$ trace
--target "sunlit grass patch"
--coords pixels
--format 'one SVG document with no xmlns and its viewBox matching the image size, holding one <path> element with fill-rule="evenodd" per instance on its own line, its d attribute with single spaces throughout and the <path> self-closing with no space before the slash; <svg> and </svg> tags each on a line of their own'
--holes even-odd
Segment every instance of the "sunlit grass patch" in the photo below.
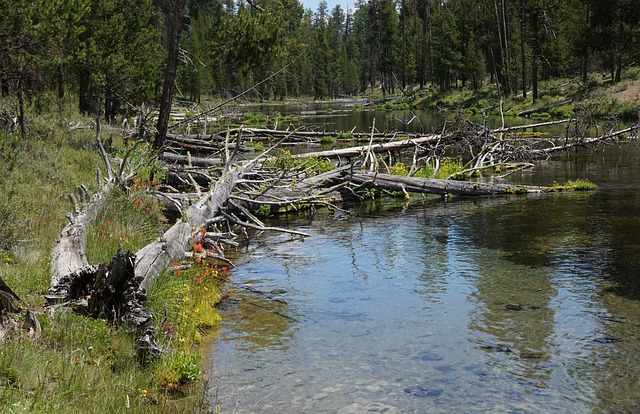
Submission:
<svg viewBox="0 0 640 414">
<path fill-rule="evenodd" d="M 194 349 L 202 341 L 202 331 L 220 324 L 220 317 L 216 307 L 220 299 L 218 287 L 221 272 L 227 272 L 227 267 L 216 268 L 209 261 L 199 256 L 179 262 L 173 262 L 172 267 L 163 273 L 149 294 L 147 304 L 156 317 L 157 325 L 162 334 L 158 339 L 159 344 L 167 349 L 168 354 L 154 368 L 156 381 L 170 388 L 182 384 L 198 381 L 201 374 L 200 354 Z M 200 250 L 199 243 L 194 247 Z"/>
<path fill-rule="evenodd" d="M 163 229 L 162 225 L 163 221 L 161 207 L 155 198 L 141 190 L 134 191 L 130 193 L 117 189 L 112 192 L 104 210 L 89 226 L 87 230 L 87 256 L 90 263 L 102 263 L 109 262 L 119 247 L 126 251 L 134 252 L 161 236 Z"/>
</svg>

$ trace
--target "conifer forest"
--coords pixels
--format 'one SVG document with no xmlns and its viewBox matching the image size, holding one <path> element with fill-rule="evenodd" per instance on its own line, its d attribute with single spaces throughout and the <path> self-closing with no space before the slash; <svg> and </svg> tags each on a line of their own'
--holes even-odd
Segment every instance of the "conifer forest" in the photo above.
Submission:
<svg viewBox="0 0 640 414">
<path fill-rule="evenodd" d="M 616 83 L 625 67 L 639 62 L 640 54 L 640 11 L 636 0 L 442 0 L 358 0 L 348 10 L 336 5 L 331 10 L 323 0 L 316 10 L 306 9 L 298 0 L 193 0 L 188 2 L 182 23 L 176 83 L 178 98 L 199 103 L 203 98 L 231 96 L 266 79 L 250 97 L 258 101 L 304 97 L 327 99 L 353 96 L 375 90 L 384 94 L 406 92 L 425 86 L 443 91 L 462 86 L 478 88 L 489 83 L 497 85 L 501 96 L 537 94 L 539 81 L 556 77 L 574 77 L 588 84 L 590 72 L 598 71 Z M 34 100 L 42 105 L 63 102 L 69 94 L 76 96 L 80 110 L 87 113 L 101 112 L 108 119 L 119 113 L 130 112 L 143 102 L 153 104 L 159 100 L 174 2 L 163 0 L 126 1 L 122 0 L 1 0 L 0 7 L 0 77 L 2 95 Z"/>
</svg>

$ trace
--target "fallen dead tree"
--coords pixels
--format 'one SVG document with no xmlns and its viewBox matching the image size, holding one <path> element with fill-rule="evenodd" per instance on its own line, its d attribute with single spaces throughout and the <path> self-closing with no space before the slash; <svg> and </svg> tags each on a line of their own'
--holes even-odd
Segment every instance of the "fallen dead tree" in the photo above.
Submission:
<svg viewBox="0 0 640 414">
<path fill-rule="evenodd" d="M 333 157 L 355 157 L 360 156 L 367 152 L 380 153 L 385 153 L 435 142 L 444 138 L 446 136 L 438 134 L 439 135 L 430 135 L 412 139 L 407 139 L 400 141 L 395 141 L 373 145 L 369 145 L 338 149 L 315 152 L 310 152 L 302 154 L 293 155 L 294 158 L 324 157 L 332 158 Z"/>
<path fill-rule="evenodd" d="M 370 188 L 384 189 L 390 191 L 400 191 L 408 195 L 407 193 L 421 193 L 447 195 L 460 195 L 471 196 L 486 195 L 540 193 L 552 191 L 549 187 L 511 185 L 505 184 L 476 182 L 452 180 L 424 178 L 400 176 L 382 173 L 359 172 L 355 173 L 345 172 L 343 178 L 348 183 Z"/>
<path fill-rule="evenodd" d="M 86 256 L 87 225 L 102 209 L 109 194 L 108 190 L 119 182 L 123 182 L 122 175 L 126 159 L 121 161 L 120 174 L 116 174 L 104 152 L 103 156 L 108 173 L 107 185 L 101 185 L 101 191 L 93 196 L 83 187 L 80 204 L 73 196 L 75 215 L 69 214 L 70 223 L 66 226 L 51 255 L 51 285 L 46 297 L 52 307 L 60 304 L 94 317 L 106 317 L 117 323 L 125 322 L 135 327 L 139 353 L 146 355 L 158 355 L 162 351 L 155 341 L 155 329 L 151 313 L 143 306 L 148 289 L 154 285 L 158 277 L 169 265 L 172 260 L 184 257 L 189 241 L 212 223 L 211 219 L 218 215 L 222 207 L 230 197 L 235 186 L 245 173 L 255 167 L 260 162 L 260 157 L 244 163 L 228 164 L 208 191 L 185 209 L 182 217 L 158 239 L 145 246 L 134 254 L 118 251 L 109 264 L 88 264 Z M 223 254 L 211 253 L 216 258 L 225 261 Z M 98 131 L 97 138 L 100 148 L 101 144 Z M 97 179 L 102 183 L 100 174 Z"/>
<path fill-rule="evenodd" d="M 243 128 L 234 128 L 211 134 L 167 134 L 168 146 L 178 149 L 207 152 L 205 151 L 215 152 L 224 148 L 224 143 L 229 140 L 234 141 L 241 135 L 244 141 L 253 141 L 257 142 L 276 141 L 286 138 L 288 143 L 315 144 L 319 143 L 321 139 L 332 138 L 336 140 L 346 140 L 367 141 L 371 139 L 375 142 L 403 139 L 416 139 L 425 135 L 423 134 L 400 131 L 381 132 L 377 131 L 373 133 L 367 132 L 343 131 L 319 131 L 280 129 L 256 128 L 241 127 Z M 241 146 L 241 150 L 246 149 Z"/>
</svg>

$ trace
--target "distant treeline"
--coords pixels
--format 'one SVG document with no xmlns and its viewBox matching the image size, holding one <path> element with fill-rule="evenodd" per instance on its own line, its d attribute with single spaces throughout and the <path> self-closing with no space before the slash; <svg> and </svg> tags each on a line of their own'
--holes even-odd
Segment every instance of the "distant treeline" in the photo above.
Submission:
<svg viewBox="0 0 640 414">
<path fill-rule="evenodd" d="M 502 96 L 531 93 L 536 99 L 539 80 L 557 77 L 578 77 L 587 84 L 589 72 L 599 71 L 617 83 L 624 68 L 640 60 L 640 8 L 637 0 L 359 0 L 347 11 L 338 6 L 330 10 L 323 1 L 317 11 L 307 10 L 296 0 L 189 0 L 187 17 L 183 22 L 176 95 L 198 103 L 202 96 L 231 96 L 280 71 L 279 75 L 257 87 L 252 97 L 266 99 L 308 96 L 321 99 L 356 95 L 374 89 L 386 94 L 424 85 L 444 90 L 461 86 L 477 88 L 489 82 L 497 85 Z M 88 113 L 102 112 L 107 118 L 133 108 L 143 102 L 158 102 L 166 57 L 167 32 L 174 2 L 167 0 L 0 0 L 0 79 L 2 96 L 20 96 L 41 105 L 63 102 L 68 92 L 78 95 L 79 109 Z"/>
</svg>

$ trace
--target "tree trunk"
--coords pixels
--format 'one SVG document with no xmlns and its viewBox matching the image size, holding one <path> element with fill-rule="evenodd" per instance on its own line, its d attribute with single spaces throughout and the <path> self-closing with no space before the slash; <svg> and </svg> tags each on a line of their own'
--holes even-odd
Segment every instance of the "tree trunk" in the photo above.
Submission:
<svg viewBox="0 0 640 414">
<path fill-rule="evenodd" d="M 382 189 L 393 191 L 401 191 L 411 193 L 423 193 L 447 195 L 484 195 L 505 194 L 528 193 L 540 193 L 550 191 L 547 187 L 525 186 L 521 186 L 502 184 L 471 182 L 452 180 L 434 179 L 410 177 L 380 173 L 364 172 L 360 172 L 351 174 L 345 172 L 345 179 L 354 184 L 361 185 L 366 187 Z"/>
<path fill-rule="evenodd" d="M 91 73 L 88 68 L 81 68 L 79 74 L 79 111 L 86 115 L 94 115 L 96 112 L 96 98 L 94 88 L 91 81 Z"/>
<path fill-rule="evenodd" d="M 540 39 L 538 38 L 539 34 L 539 22 L 538 13 L 536 9 L 532 16 L 532 37 L 534 40 L 532 60 L 531 70 L 532 72 L 532 87 L 533 103 L 535 104 L 538 99 L 538 60 L 540 53 Z"/>
<path fill-rule="evenodd" d="M 522 0 L 521 7 L 521 36 L 520 40 L 521 58 L 521 75 L 522 77 L 521 82 L 523 100 L 527 98 L 526 72 L 526 40 L 526 16 L 527 0 Z"/>
<path fill-rule="evenodd" d="M 178 61 L 179 43 L 182 21 L 186 13 L 186 6 L 187 0 L 176 0 L 175 7 L 171 27 L 171 32 L 168 41 L 168 57 L 163 86 L 160 110 L 157 125 L 157 130 L 154 143 L 154 149 L 159 150 L 163 147 L 166 136 L 175 86 L 174 85 Z"/>
<path fill-rule="evenodd" d="M 373 145 L 369 145 L 356 147 L 307 153 L 292 155 L 292 158 L 325 157 L 354 157 L 359 156 L 368 151 L 375 153 L 379 153 L 392 151 L 437 141 L 438 140 L 443 139 L 443 135 L 431 135 L 425 137 L 400 141 L 395 141 L 387 143 Z"/>
</svg>

